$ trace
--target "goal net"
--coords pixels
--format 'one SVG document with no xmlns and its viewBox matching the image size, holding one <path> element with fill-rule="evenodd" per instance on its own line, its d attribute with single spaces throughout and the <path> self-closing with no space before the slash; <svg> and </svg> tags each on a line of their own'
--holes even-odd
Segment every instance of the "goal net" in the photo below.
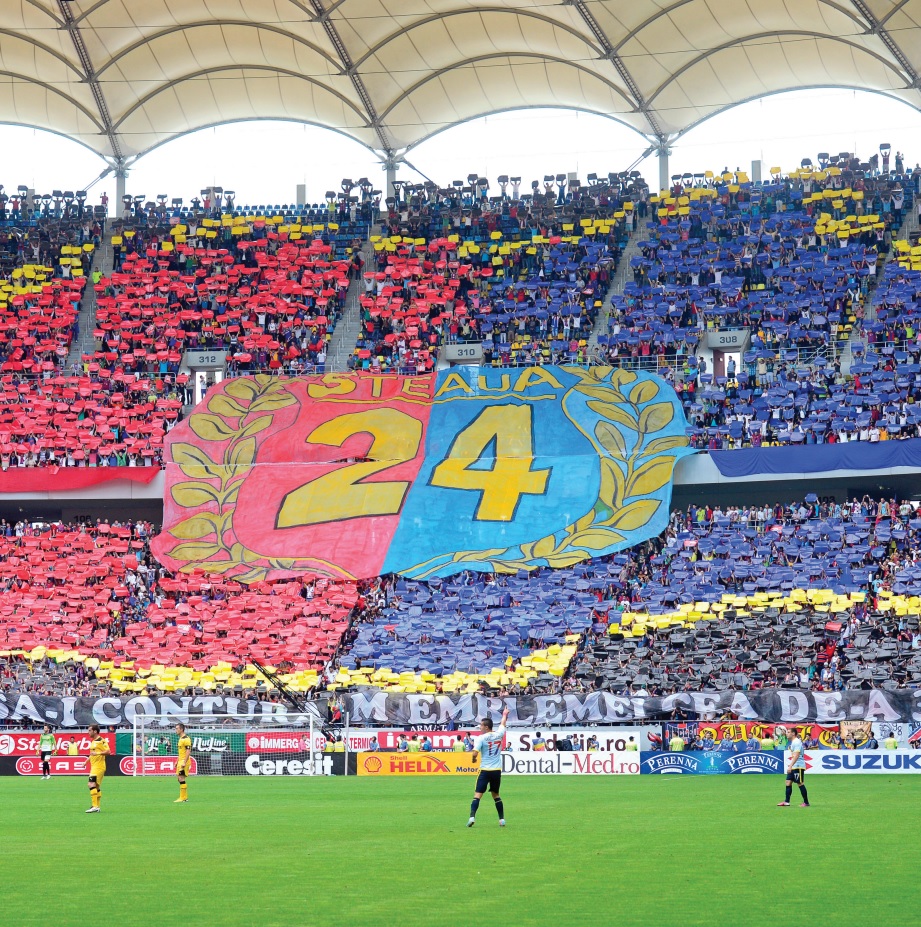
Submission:
<svg viewBox="0 0 921 927">
<path fill-rule="evenodd" d="M 186 724 L 186 732 L 192 743 L 191 775 L 300 776 L 347 774 L 347 733 L 321 725 L 318 718 L 301 716 L 298 723 L 280 724 L 278 717 L 246 718 L 219 715 L 201 719 L 190 719 Z M 137 776 L 174 776 L 178 755 L 177 718 L 173 715 L 136 716 L 132 731 L 132 762 L 129 774 Z"/>
</svg>

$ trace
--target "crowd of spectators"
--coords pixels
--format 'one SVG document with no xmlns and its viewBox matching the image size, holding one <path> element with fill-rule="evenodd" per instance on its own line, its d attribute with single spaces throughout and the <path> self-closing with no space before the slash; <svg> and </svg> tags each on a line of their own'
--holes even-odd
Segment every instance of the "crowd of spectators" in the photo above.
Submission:
<svg viewBox="0 0 921 927">
<path fill-rule="evenodd" d="M 93 264 L 105 220 L 71 213 L 52 200 L 46 215 L 25 217 L 18 200 L 16 213 L 0 225 L 0 467 L 162 466 L 163 439 L 193 398 L 188 374 L 180 370 L 184 350 L 224 352 L 229 376 L 258 370 L 292 374 L 323 372 L 329 339 L 341 314 L 349 284 L 361 272 L 360 244 L 369 229 L 350 208 L 309 207 L 222 212 L 223 204 L 184 210 L 139 207 L 111 227 L 115 271 L 106 276 Z M 92 281 L 95 350 L 69 364 L 70 346 L 79 333 L 80 302 L 88 279 Z"/>
<path fill-rule="evenodd" d="M 916 685 L 921 678 L 921 562 L 918 557 L 921 517 L 910 502 L 867 498 L 839 502 L 811 500 L 786 505 L 718 508 L 692 506 L 675 514 L 663 535 L 627 552 L 567 568 L 514 575 L 461 574 L 449 580 L 412 581 L 390 576 L 359 585 L 312 578 L 246 586 L 220 577 L 172 575 L 150 558 L 152 525 L 142 522 L 82 524 L 0 523 L 0 673 L 5 687 L 55 694 L 257 689 L 256 676 L 240 677 L 251 659 L 272 664 L 303 689 L 367 685 L 415 691 L 500 690 L 512 693 L 603 689 L 638 694 L 662 694 L 694 688 L 789 686 L 818 689 Z"/>
<path fill-rule="evenodd" d="M 504 182 L 500 196 L 489 197 L 485 179 L 464 189 L 421 187 L 419 193 L 392 207 L 383 225 L 384 234 L 375 244 L 377 267 L 365 274 L 365 293 L 361 301 L 361 332 L 352 362 L 352 368 L 414 373 L 433 369 L 435 353 L 441 344 L 482 342 L 482 363 L 496 367 L 556 363 L 589 363 L 588 341 L 633 225 L 632 217 L 645 210 L 649 191 L 641 177 L 636 174 L 568 188 L 565 179 L 521 198 L 520 185 Z"/>
<path fill-rule="evenodd" d="M 878 265 L 889 254 L 894 232 L 916 197 L 921 174 L 869 174 L 853 164 L 832 172 L 803 171 L 756 187 L 733 173 L 686 189 L 679 183 L 659 209 L 659 224 L 650 223 L 651 235 L 632 262 L 635 280 L 613 301 L 608 334 L 600 337 L 600 356 L 610 364 L 657 369 L 672 381 L 687 411 L 694 446 L 710 450 L 781 444 L 814 444 L 917 436 L 914 304 L 915 291 L 905 243 L 901 242 L 877 289 Z M 727 329 L 748 330 L 751 347 L 714 377 L 699 350 L 708 331 Z"/>
<path fill-rule="evenodd" d="M 251 660 L 284 667 L 292 685 L 317 683 L 317 674 L 337 651 L 358 595 L 356 585 L 315 578 L 246 587 L 217 577 L 173 575 L 154 560 L 148 546 L 155 529 L 147 522 L 67 524 L 2 520 L 0 526 L 0 684 L 40 694 L 76 695 L 199 688 L 235 692 L 258 688 L 255 673 L 239 678 Z"/>
<path fill-rule="evenodd" d="M 162 438 L 193 394 L 181 364 L 184 350 L 223 352 L 229 375 L 261 371 L 290 375 L 324 371 L 330 341 L 353 280 L 360 294 L 360 331 L 350 369 L 417 373 L 435 370 L 437 350 L 445 343 L 477 343 L 487 366 L 600 362 L 656 368 L 672 381 L 686 407 L 694 446 L 708 449 L 917 436 L 921 422 L 915 404 L 921 349 L 915 344 L 918 274 L 907 259 L 888 263 L 876 295 L 877 259 L 888 252 L 894 225 L 912 208 L 920 175 L 880 172 L 858 162 L 836 161 L 753 185 L 739 172 L 678 178 L 668 195 L 653 195 L 639 173 L 590 177 L 584 186 L 561 175 L 522 191 L 520 180 L 500 178 L 498 196 L 483 177 L 441 188 L 431 183 L 406 188 L 386 206 L 372 266 L 365 267 L 360 248 L 378 211 L 370 186 L 360 198 L 330 195 L 320 206 L 236 207 L 231 194 L 184 206 L 136 202 L 111 228 L 115 270 L 106 277 L 92 265 L 102 221 L 57 199 L 10 238 L 17 256 L 8 269 L 6 342 L 0 320 L 4 405 L 25 405 L 41 426 L 34 435 L 14 419 L 0 422 L 0 462 L 4 466 L 162 464 Z M 707 372 L 699 346 L 706 331 L 729 325 L 750 330 L 752 347 L 720 377 Z M 635 280 L 618 296 L 596 352 L 588 345 L 629 236 L 645 226 L 648 237 L 632 262 Z M 95 305 L 94 350 L 65 371 L 86 277 L 92 277 Z"/>
</svg>

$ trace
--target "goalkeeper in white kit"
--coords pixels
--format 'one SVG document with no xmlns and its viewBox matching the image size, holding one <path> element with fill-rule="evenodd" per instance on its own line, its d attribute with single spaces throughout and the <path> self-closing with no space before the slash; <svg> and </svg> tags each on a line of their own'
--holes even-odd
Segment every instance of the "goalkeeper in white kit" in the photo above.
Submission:
<svg viewBox="0 0 921 927">
<path fill-rule="evenodd" d="M 494 800 L 499 819 L 499 826 L 503 828 L 506 824 L 504 817 L 504 806 L 499 794 L 502 768 L 502 747 L 506 730 L 508 711 L 507 707 L 503 712 L 499 728 L 494 731 L 492 721 L 488 718 L 481 721 L 480 726 L 481 734 L 474 740 L 474 762 L 479 758 L 479 771 L 467 826 L 472 827 L 475 822 L 475 818 L 482 795 L 488 790 L 491 794 Z"/>
</svg>

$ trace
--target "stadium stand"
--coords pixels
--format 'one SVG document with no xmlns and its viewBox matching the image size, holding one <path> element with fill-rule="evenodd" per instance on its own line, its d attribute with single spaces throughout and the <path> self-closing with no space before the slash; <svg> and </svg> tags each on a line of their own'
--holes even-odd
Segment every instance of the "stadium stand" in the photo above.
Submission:
<svg viewBox="0 0 921 927">
<path fill-rule="evenodd" d="M 364 328 L 352 366 L 360 369 L 409 370 L 431 369 L 432 352 L 443 343 L 483 341 L 484 363 L 494 366 L 517 366 L 560 362 L 591 363 L 587 344 L 629 234 L 634 197 L 644 200 L 649 190 L 638 172 L 594 180 L 587 187 L 557 177 L 558 191 L 549 183 L 519 200 L 516 189 L 500 179 L 501 196 L 487 198 L 488 181 L 482 177 L 468 187 L 421 187 L 406 212 L 391 208 L 385 228 L 390 233 L 375 241 L 378 272 L 366 274 L 366 293 L 362 303 Z"/>
<path fill-rule="evenodd" d="M 16 264 L 5 287 L 17 337 L 46 315 L 65 324 L 9 340 L 0 397 L 0 464 L 6 468 L 161 465 L 164 435 L 180 420 L 191 393 L 178 363 L 183 349 L 200 347 L 228 352 L 231 372 L 318 373 L 351 285 L 359 290 L 362 329 L 349 365 L 355 369 L 412 373 L 432 370 L 445 343 L 484 340 L 484 362 L 495 366 L 602 362 L 659 369 L 675 382 L 702 448 L 828 442 L 918 435 L 916 313 L 920 282 L 912 241 L 894 241 L 895 259 L 880 266 L 900 217 L 893 205 L 895 178 L 879 178 L 862 192 L 843 170 L 817 181 L 809 170 L 775 178 L 757 190 L 738 174 L 702 179 L 655 198 L 637 176 L 587 196 L 546 189 L 518 208 L 508 197 L 477 205 L 475 192 L 428 192 L 402 213 L 393 207 L 380 235 L 371 236 L 376 267 L 363 272 L 359 249 L 371 226 L 358 212 L 266 208 L 136 211 L 114 228 L 114 270 L 94 282 L 96 351 L 82 358 L 82 376 L 63 371 L 91 251 L 80 253 L 81 273 L 69 281 L 58 266 Z M 32 691 L 78 692 L 221 691 L 272 696 L 250 660 L 268 663 L 297 691 L 371 686 L 406 692 L 676 691 L 689 686 L 903 686 L 920 680 L 918 618 L 921 578 L 913 553 L 921 523 L 911 505 L 868 501 L 829 508 L 809 496 L 802 504 L 772 508 L 694 508 L 674 516 L 666 534 L 625 553 L 559 570 L 505 576 L 472 574 L 425 583 L 385 577 L 366 584 L 313 579 L 243 585 L 217 576 L 170 574 L 151 560 L 149 524 L 4 526 L 0 536 L 2 677 Z M 703 332 L 727 325 L 749 328 L 753 345 L 734 377 L 715 378 L 699 371 L 694 350 Z M 600 309 L 632 236 L 651 208 L 656 213 L 622 294 L 615 293 L 609 322 Z M 588 347 L 592 330 L 608 325 L 596 355 Z M 912 209 L 914 186 L 901 207 Z"/>
<path fill-rule="evenodd" d="M 50 375 L 45 379 L 24 378 L 11 374 L 0 376 L 0 470 L 23 467 L 137 467 L 162 465 L 163 437 L 181 417 L 184 402 L 183 377 L 132 379 L 121 372 L 103 371 L 92 363 L 86 377 Z"/>
<path fill-rule="evenodd" d="M 454 583 L 422 584 L 397 580 L 388 606 L 359 628 L 349 653 L 341 659 L 338 685 L 368 684 L 405 691 L 474 690 L 481 685 L 519 690 L 604 688 L 624 692 L 637 685 L 658 694 L 711 684 L 719 688 L 792 683 L 827 689 L 874 684 L 901 686 L 921 680 L 921 631 L 918 624 L 921 586 L 915 543 L 921 523 L 912 504 L 866 498 L 841 505 L 808 501 L 784 506 L 722 509 L 693 508 L 674 514 L 667 534 L 637 550 L 563 570 L 513 577 L 471 576 Z M 570 668 L 566 666 L 574 651 L 566 646 L 578 640 L 578 655 Z"/>
<path fill-rule="evenodd" d="M 714 449 L 869 438 L 872 423 L 906 396 L 871 396 L 849 376 L 853 355 L 863 354 L 863 322 L 880 259 L 885 257 L 907 201 L 910 208 L 915 186 L 899 177 L 869 176 L 853 162 L 817 171 L 807 168 L 754 187 L 744 174 L 726 173 L 709 184 L 705 178 L 687 189 L 680 182 L 658 202 L 659 223 L 649 223 L 651 239 L 640 243 L 642 254 L 631 259 L 634 281 L 613 297 L 608 334 L 598 337 L 602 356 L 609 363 L 664 370 L 684 400 L 696 447 Z M 717 329 L 748 329 L 752 345 L 741 360 L 746 370 L 733 368 L 714 378 L 695 355 L 703 333 Z M 885 431 L 885 437 L 895 436 L 899 427 Z"/>
<path fill-rule="evenodd" d="M 547 182 L 519 200 L 506 180 L 500 197 L 483 198 L 480 187 L 418 185 L 390 207 L 382 236 L 373 236 L 378 268 L 364 273 L 360 336 L 348 363 L 351 370 L 432 371 L 441 345 L 459 341 L 482 341 L 484 363 L 502 367 L 552 362 L 654 367 L 673 382 L 686 407 L 694 445 L 706 450 L 916 436 L 912 310 L 894 315 L 889 305 L 903 309 L 907 274 L 911 274 L 911 241 L 896 241 L 898 263 L 887 263 L 881 288 L 872 294 L 877 254 L 885 254 L 894 225 L 912 210 L 918 180 L 910 175 L 874 173 L 857 161 L 812 170 L 810 165 L 755 186 L 741 172 L 678 179 L 667 195 L 651 195 L 641 175 L 611 175 L 586 185 Z M 316 207 L 239 207 L 217 200 L 186 207 L 136 203 L 112 229 L 114 273 L 94 276 L 94 352 L 82 355 L 82 378 L 58 379 L 76 329 L 77 306 L 102 228 L 88 213 L 66 219 L 66 203 L 48 198 L 46 218 L 33 219 L 36 239 L 17 246 L 18 265 L 9 269 L 5 395 L 34 409 L 45 430 L 33 440 L 6 421 L 4 466 L 161 464 L 162 433 L 191 398 L 187 375 L 179 370 L 183 349 L 226 350 L 229 375 L 258 371 L 291 374 L 322 372 L 349 283 L 362 269 L 358 247 L 376 210 L 366 190 L 358 206 L 345 195 Z M 754 339 L 733 377 L 702 373 L 694 350 L 703 333 L 716 327 L 749 327 Z M 614 296 L 607 332 L 591 345 L 591 334 L 631 233 L 650 212 L 649 236 L 630 263 L 635 279 Z M 86 401 L 95 420 L 84 437 L 60 416 L 87 422 Z M 54 265 L 21 264 L 31 249 Z"/>
<path fill-rule="evenodd" d="M 152 241 L 143 256 L 135 255 L 119 262 L 119 270 L 97 282 L 97 351 L 83 358 L 85 365 L 104 363 L 131 372 L 177 375 L 184 350 L 216 350 L 229 354 L 231 371 L 240 373 L 252 370 L 282 371 L 293 374 L 323 372 L 328 341 L 339 317 L 349 282 L 349 261 L 332 259 L 333 246 L 319 238 L 280 242 L 276 233 L 272 237 L 238 237 L 232 246 L 213 249 L 179 243 L 174 250 Z M 255 220 L 252 232 L 265 231 L 265 222 Z"/>
<path fill-rule="evenodd" d="M 37 691 L 104 692 L 269 690 L 249 661 L 272 664 L 294 690 L 371 686 L 403 692 L 578 691 L 598 687 L 627 692 L 640 687 L 661 695 L 690 685 L 749 686 L 793 684 L 820 689 L 875 685 L 905 686 L 921 680 L 919 613 L 921 584 L 916 552 L 921 520 L 913 504 L 865 498 L 840 504 L 805 501 L 784 506 L 676 511 L 666 534 L 629 552 L 569 568 L 508 576 L 472 574 L 424 583 L 389 577 L 364 585 L 312 579 L 243 586 L 214 576 L 172 576 L 153 562 L 148 547 L 153 528 L 148 524 L 0 525 L 0 565 L 4 676 Z"/>
<path fill-rule="evenodd" d="M 187 689 L 245 691 L 257 688 L 257 672 L 245 670 L 250 660 L 286 667 L 283 679 L 292 689 L 315 687 L 318 673 L 336 652 L 357 597 L 355 584 L 330 582 L 315 578 L 246 588 L 218 577 L 170 576 L 152 560 L 148 545 L 154 527 L 147 523 L 71 525 L 12 523 L 0 523 L 0 627 L 6 678 L 25 679 L 33 691 L 92 691 L 121 692 Z"/>
</svg>

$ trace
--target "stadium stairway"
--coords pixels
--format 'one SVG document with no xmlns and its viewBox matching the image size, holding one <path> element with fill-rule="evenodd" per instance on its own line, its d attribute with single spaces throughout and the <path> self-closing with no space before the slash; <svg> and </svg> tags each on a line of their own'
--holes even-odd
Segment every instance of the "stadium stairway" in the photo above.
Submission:
<svg viewBox="0 0 921 927">
<path fill-rule="evenodd" d="M 78 335 L 71 344 L 65 364 L 67 372 L 76 367 L 82 371 L 82 355 L 91 354 L 96 350 L 94 334 L 96 319 L 96 295 L 91 277 L 84 290 L 78 318 Z M 102 271 L 104 276 L 108 276 L 112 271 L 113 254 L 109 236 L 104 235 L 102 242 L 96 253 L 93 269 Z"/>
<path fill-rule="evenodd" d="M 590 357 L 598 357 L 598 335 L 607 334 L 607 328 L 610 315 L 610 300 L 613 295 L 622 294 L 626 283 L 632 279 L 632 272 L 630 263 L 633 258 L 640 255 L 639 236 L 638 232 L 631 232 L 627 245 L 622 254 L 616 271 L 609 287 L 602 300 L 602 308 L 597 317 L 593 329 L 589 338 L 588 353 Z"/>
<path fill-rule="evenodd" d="M 363 280 L 353 280 L 349 288 L 343 313 L 331 338 L 328 351 L 326 366 L 327 372 L 348 372 L 348 359 L 353 353 L 359 336 L 361 323 L 359 298 L 363 290 Z M 365 241 L 362 245 L 362 255 L 365 270 L 374 266 L 374 254 L 370 241 Z"/>
<path fill-rule="evenodd" d="M 864 321 L 870 323 L 877 321 L 875 291 L 883 277 L 887 263 L 893 259 L 893 251 L 879 262 L 873 284 L 870 287 L 864 306 Z M 842 372 L 847 375 L 850 371 L 850 366 L 854 359 L 854 348 L 858 346 L 863 349 L 867 348 L 868 343 L 866 334 L 856 325 L 839 358 Z M 901 226 L 892 235 L 893 241 L 904 240 L 910 240 L 912 233 L 916 232 L 918 227 L 917 216 L 913 203 L 911 208 L 907 209 Z"/>
</svg>

